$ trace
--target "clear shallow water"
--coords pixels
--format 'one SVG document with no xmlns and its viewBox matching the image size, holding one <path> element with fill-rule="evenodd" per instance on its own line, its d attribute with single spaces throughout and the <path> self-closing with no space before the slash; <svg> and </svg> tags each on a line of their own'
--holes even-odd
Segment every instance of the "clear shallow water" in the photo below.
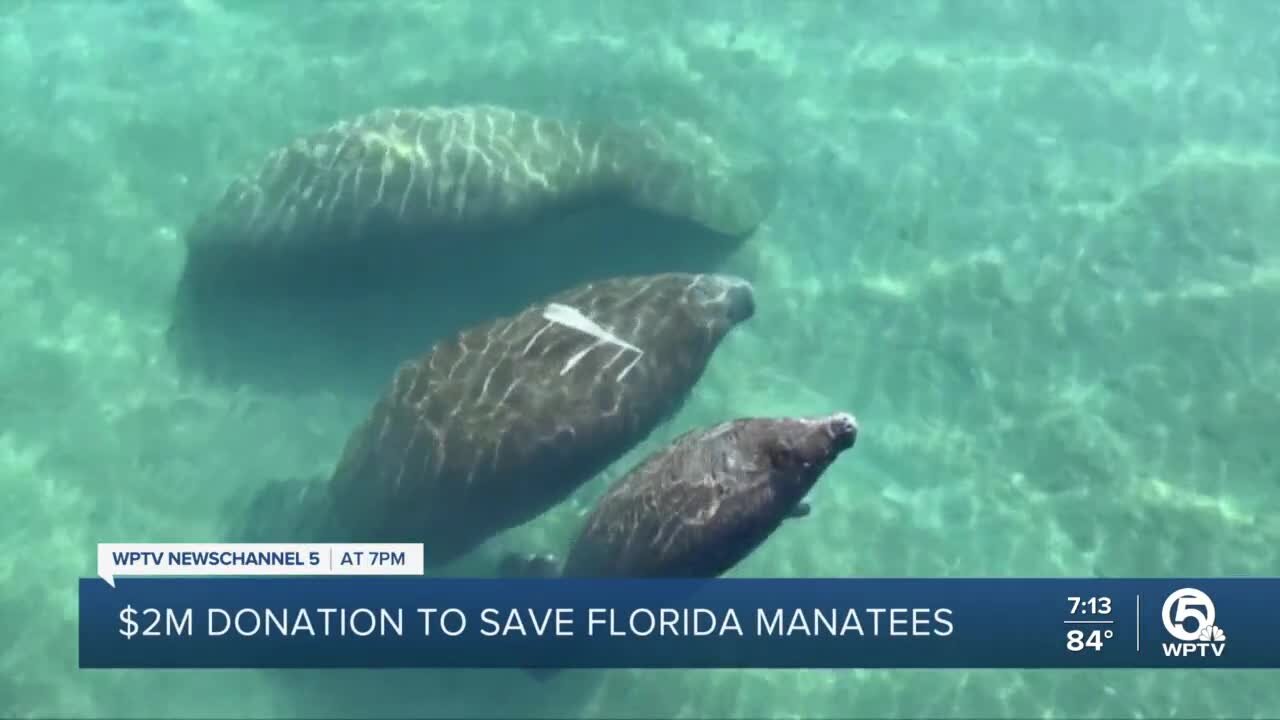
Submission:
<svg viewBox="0 0 1280 720">
<path fill-rule="evenodd" d="M 855 411 L 864 427 L 858 446 L 816 489 L 812 516 L 789 526 L 735 572 L 742 575 L 1136 575 L 1275 574 L 1280 568 L 1280 459 L 1273 443 L 1280 426 L 1280 250 L 1276 243 L 1280 165 L 1276 128 L 1280 7 L 1258 2 L 585 3 L 293 3 L 155 2 L 13 2 L 0 11 L 0 374 L 0 536 L 7 551 L 0 560 L 0 715 L 81 717 L 496 716 L 862 717 L 1035 716 L 1147 717 L 1268 716 L 1280 713 L 1276 672 L 585 672 L 549 690 L 512 673 L 80 672 L 76 666 L 74 578 L 91 573 L 96 541 L 219 539 L 222 505 L 266 477 L 325 473 L 369 400 L 346 389 L 287 398 L 194 383 L 178 374 L 162 340 L 185 227 L 242 166 L 296 134 L 378 106 L 487 101 L 583 115 L 689 118 L 729 144 L 784 159 L 781 204 L 735 263 L 756 282 L 759 315 L 727 340 L 685 409 L 666 428 L 555 512 L 502 538 L 502 544 L 559 544 L 606 481 L 679 431 L 734 415 Z"/>
</svg>

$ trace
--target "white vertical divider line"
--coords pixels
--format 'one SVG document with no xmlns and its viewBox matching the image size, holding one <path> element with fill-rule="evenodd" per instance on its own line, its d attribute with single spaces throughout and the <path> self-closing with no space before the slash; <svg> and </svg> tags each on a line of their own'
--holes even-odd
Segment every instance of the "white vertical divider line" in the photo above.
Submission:
<svg viewBox="0 0 1280 720">
<path fill-rule="evenodd" d="M 1140 616 L 1140 594 L 1135 595 L 1135 649 L 1137 653 L 1140 653 L 1140 625 L 1141 621 Z"/>
</svg>

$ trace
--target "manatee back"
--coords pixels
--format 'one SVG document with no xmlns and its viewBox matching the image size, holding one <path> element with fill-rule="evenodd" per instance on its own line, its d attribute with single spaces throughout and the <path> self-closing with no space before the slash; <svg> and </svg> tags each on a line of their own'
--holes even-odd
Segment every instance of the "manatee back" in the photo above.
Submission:
<svg viewBox="0 0 1280 720">
<path fill-rule="evenodd" d="M 517 315 L 481 325 L 435 347 L 426 357 L 403 366 L 367 421 L 353 435 L 329 486 L 332 505 L 343 513 L 357 539 L 425 542 L 434 561 L 445 563 L 498 532 L 532 519 L 564 498 L 643 439 L 679 407 L 704 370 L 717 345 L 733 325 L 748 317 L 704 286 L 742 288 L 713 277 L 673 274 L 602 281 L 562 293 Z M 615 339 L 609 341 L 547 316 L 572 312 Z"/>
<path fill-rule="evenodd" d="M 771 536 L 787 518 L 807 515 L 802 498 L 841 452 L 852 446 L 858 428 L 851 414 L 841 413 L 821 417 L 743 418 L 685 434 L 635 467 L 602 497 L 588 517 L 565 562 L 565 576 L 662 577 L 715 577 L 731 570 Z"/>
<path fill-rule="evenodd" d="M 750 234 L 766 216 L 773 200 L 727 167 L 704 164 L 684 154 L 675 142 L 657 130 L 562 120 L 491 105 L 415 109 L 387 108 L 345 120 L 271 151 L 258 166 L 233 181 L 212 208 L 201 214 L 187 235 L 187 286 L 197 286 L 201 277 L 223 268 L 243 274 L 262 269 L 279 275 L 291 269 L 319 280 L 327 270 L 348 278 L 364 268 L 391 276 L 400 262 L 446 257 L 455 245 L 509 230 L 602 206 L 630 206 L 691 223 L 713 233 L 739 238 Z"/>
<path fill-rule="evenodd" d="M 170 331 L 171 346 L 183 366 L 239 382 L 329 387 L 338 378 L 366 374 L 346 348 L 357 347 L 379 383 L 402 360 L 475 323 L 516 312 L 543 297 L 600 278 L 637 274 L 719 271 L 762 216 L 744 224 L 717 210 L 721 171 L 685 155 L 682 148 L 661 134 L 603 123 L 564 121 L 489 105 L 379 110 L 294 140 L 234 182 L 188 232 L 186 261 L 178 285 Z M 309 360 L 307 372 L 293 372 L 301 359 Z"/>
<path fill-rule="evenodd" d="M 491 105 L 419 109 L 382 109 L 337 123 L 273 151 L 253 170 L 234 180 L 211 209 L 202 214 L 187 236 L 190 273 L 200 273 L 203 264 L 234 261 L 239 253 L 258 264 L 283 256 L 292 264 L 346 262 L 391 251 L 401 261 L 416 250 L 440 251 L 436 243 L 456 241 L 459 237 L 512 227 L 605 200 L 620 193 L 620 183 L 612 178 L 606 159 L 616 154 L 608 134 L 586 127 Z"/>
<path fill-rule="evenodd" d="M 727 491 L 737 478 L 735 471 L 749 472 L 750 457 L 737 442 L 735 424 L 729 423 L 686 433 L 633 468 L 599 499 L 572 545 L 565 562 L 563 574 L 570 577 L 715 577 L 728 570 L 768 537 L 786 517 L 784 511 L 770 512 L 761 506 L 733 507 Z"/>
</svg>

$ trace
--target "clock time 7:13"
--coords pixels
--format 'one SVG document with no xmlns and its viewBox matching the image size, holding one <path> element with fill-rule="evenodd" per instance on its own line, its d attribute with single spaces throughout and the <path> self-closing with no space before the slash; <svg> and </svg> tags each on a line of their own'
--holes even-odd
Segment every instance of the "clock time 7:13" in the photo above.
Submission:
<svg viewBox="0 0 1280 720">
<path fill-rule="evenodd" d="M 1072 596 L 1067 598 L 1070 606 L 1069 615 L 1110 615 L 1112 605 L 1110 597 L 1089 597 L 1085 598 Z"/>
</svg>

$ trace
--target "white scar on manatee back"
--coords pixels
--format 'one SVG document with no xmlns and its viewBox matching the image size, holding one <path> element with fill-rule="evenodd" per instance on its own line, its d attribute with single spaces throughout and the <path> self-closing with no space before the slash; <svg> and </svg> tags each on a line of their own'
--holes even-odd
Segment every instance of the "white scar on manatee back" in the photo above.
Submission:
<svg viewBox="0 0 1280 720">
<path fill-rule="evenodd" d="M 554 324 L 562 325 L 583 333 L 596 339 L 591 344 L 571 357 L 566 361 L 559 374 L 563 376 L 575 367 L 591 350 L 604 345 L 612 345 L 618 347 L 624 352 L 629 351 L 635 353 L 636 357 L 618 375 L 616 380 L 621 381 L 639 361 L 645 353 L 642 349 L 624 340 L 600 325 L 575 308 L 561 303 L 549 303 L 544 310 L 543 317 L 550 322 L 531 338 L 523 351 L 527 353 L 539 336 Z"/>
</svg>

